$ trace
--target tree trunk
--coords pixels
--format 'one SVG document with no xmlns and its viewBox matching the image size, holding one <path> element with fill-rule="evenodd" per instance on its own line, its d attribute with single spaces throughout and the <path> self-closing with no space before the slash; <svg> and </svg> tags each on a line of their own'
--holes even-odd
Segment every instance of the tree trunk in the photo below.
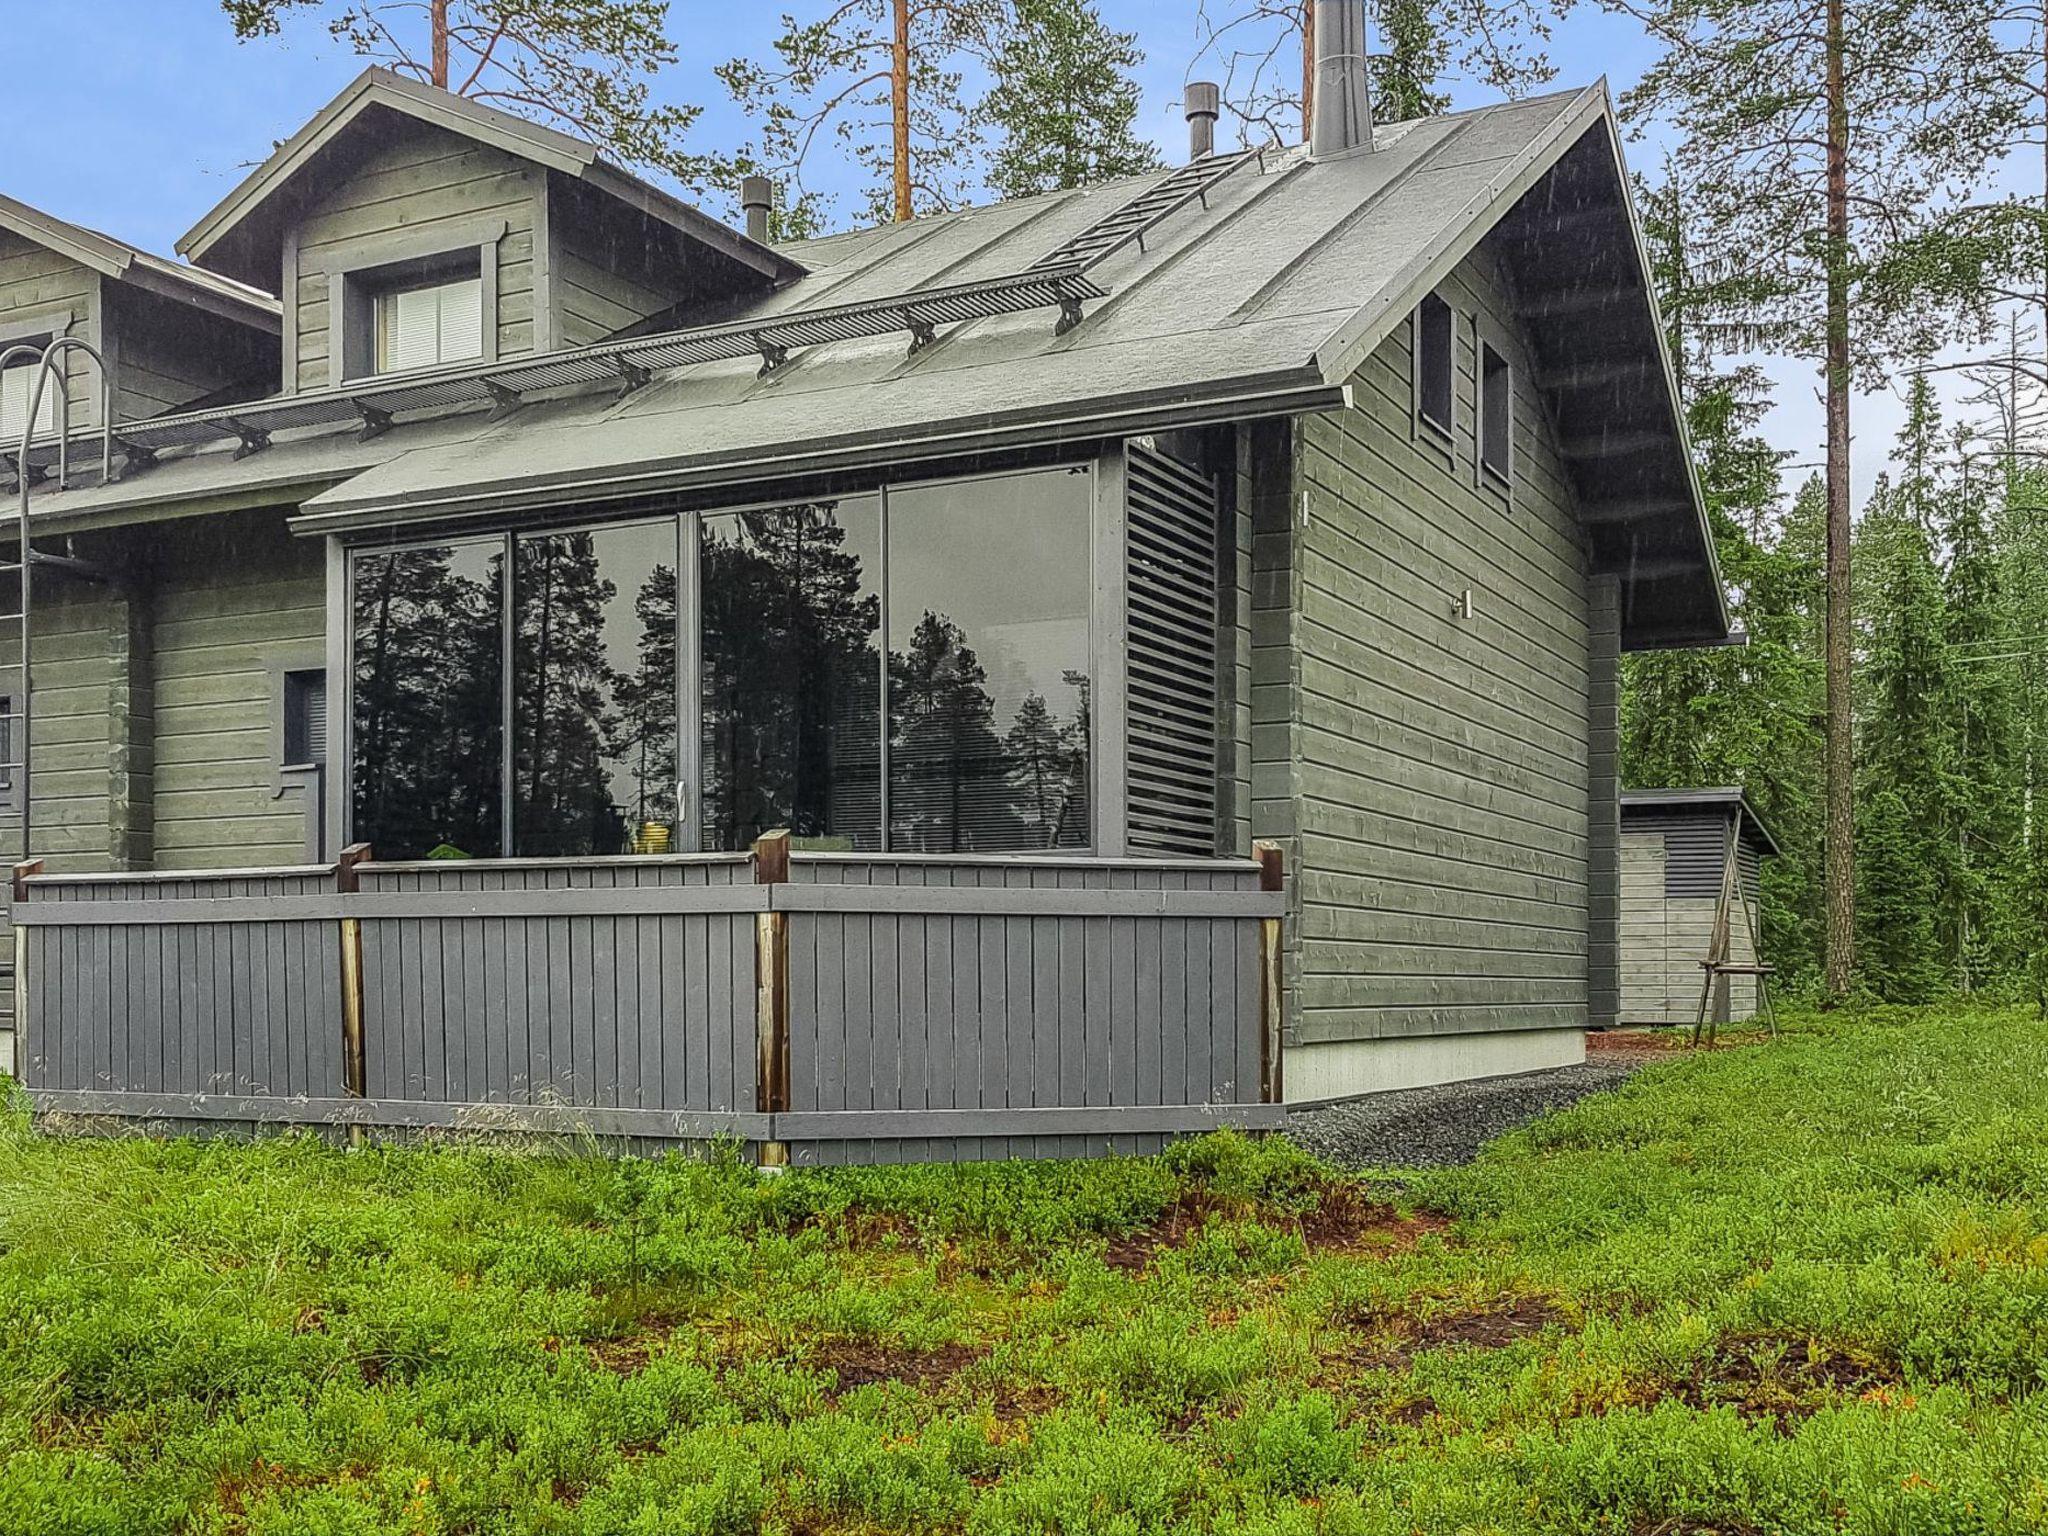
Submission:
<svg viewBox="0 0 2048 1536">
<path fill-rule="evenodd" d="M 1315 10 L 1313 0 L 1302 0 L 1301 30 L 1302 34 L 1302 143 L 1308 143 L 1311 139 L 1316 77 L 1315 48 Z"/>
<path fill-rule="evenodd" d="M 891 58 L 891 91 L 893 147 L 894 214 L 895 221 L 904 222 L 913 219 L 910 146 L 910 0 L 894 0 L 894 35 Z"/>
<path fill-rule="evenodd" d="M 1826 804 L 1824 864 L 1826 923 L 1825 989 L 1831 1001 L 1847 997 L 1854 973 L 1855 897 L 1853 794 L 1853 721 L 1851 699 L 1851 573 L 1849 229 L 1847 174 L 1848 126 L 1844 54 L 1844 0 L 1827 0 L 1826 200 L 1827 246 L 1825 399 L 1826 403 Z"/>
<path fill-rule="evenodd" d="M 433 84 L 443 89 L 449 85 L 449 35 L 448 0 L 431 0 L 432 55 L 431 70 Z"/>
</svg>

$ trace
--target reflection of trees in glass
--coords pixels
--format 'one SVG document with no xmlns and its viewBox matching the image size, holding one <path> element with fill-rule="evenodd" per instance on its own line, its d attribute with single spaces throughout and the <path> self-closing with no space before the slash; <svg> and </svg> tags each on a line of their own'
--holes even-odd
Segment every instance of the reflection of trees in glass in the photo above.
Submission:
<svg viewBox="0 0 2048 1536">
<path fill-rule="evenodd" d="M 388 858 L 418 857 L 443 844 L 475 856 L 500 852 L 501 653 L 502 545 L 492 544 L 400 551 L 359 557 L 354 565 L 354 835 Z"/>
<path fill-rule="evenodd" d="M 739 849 L 768 828 L 787 825 L 798 837 L 834 841 L 862 850 L 879 847 L 879 598 L 859 552 L 847 547 L 849 531 L 864 521 L 862 544 L 878 541 L 878 512 L 871 501 L 748 511 L 703 519 L 700 592 L 703 665 L 703 790 L 705 847 Z"/>
<path fill-rule="evenodd" d="M 629 817 L 636 827 L 651 821 L 673 825 L 676 819 L 676 786 L 679 774 L 677 719 L 677 574 L 672 566 L 657 564 L 641 587 L 634 604 L 639 626 L 635 672 L 618 680 L 615 694 L 619 715 L 618 739 L 613 752 L 624 762 L 635 791 Z"/>
<path fill-rule="evenodd" d="M 918 622 L 904 651 L 891 657 L 892 738 L 891 847 L 930 853 L 1025 847 L 1025 820 L 1013 803 L 1003 744 L 995 730 L 994 701 L 986 687 L 987 673 L 962 629 L 944 616 L 927 610 Z"/>
<path fill-rule="evenodd" d="M 617 594 L 617 585 L 602 574 L 594 535 L 587 532 L 520 540 L 517 544 L 513 649 L 515 670 L 515 833 L 519 852 L 532 855 L 617 852 L 625 845 L 623 817 L 613 800 L 607 760 L 622 723 L 612 701 L 619 679 L 610 664 L 604 642 L 605 607 Z"/>
<path fill-rule="evenodd" d="M 1043 695 L 1034 689 L 1026 695 L 1005 738 L 1009 781 L 1015 795 L 1018 815 L 1027 830 L 1029 848 L 1083 847 L 1089 839 L 1086 806 L 1089 735 L 1086 678 L 1068 670 L 1062 680 L 1078 691 L 1078 713 L 1066 722 L 1054 716 Z"/>
</svg>

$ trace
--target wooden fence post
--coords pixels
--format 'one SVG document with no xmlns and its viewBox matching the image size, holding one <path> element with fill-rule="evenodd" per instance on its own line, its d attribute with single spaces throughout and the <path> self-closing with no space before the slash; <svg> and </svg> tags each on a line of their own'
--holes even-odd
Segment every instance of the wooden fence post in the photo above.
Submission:
<svg viewBox="0 0 2048 1536">
<path fill-rule="evenodd" d="M 1281 961 L 1284 918 L 1276 916 L 1260 918 L 1259 954 L 1261 1053 L 1261 1103 L 1279 1103 L 1283 1100 L 1282 1053 L 1283 1006 Z M 1260 867 L 1260 891 L 1274 894 L 1284 891 L 1284 852 L 1279 844 L 1267 841 L 1255 842 L 1253 852 Z"/>
<path fill-rule="evenodd" d="M 345 914 L 340 920 L 340 948 L 342 999 L 344 1096 L 359 1099 L 367 1096 L 367 1069 L 364 1018 L 364 991 L 360 918 Z M 341 851 L 335 869 L 337 892 L 345 897 L 359 891 L 358 866 L 371 858 L 371 848 L 365 844 L 355 844 Z M 350 1144 L 360 1145 L 363 1139 L 363 1126 L 350 1126 Z"/>
<path fill-rule="evenodd" d="M 11 1060 L 0 1064 L 17 1083 L 21 1081 L 25 1064 L 29 1006 L 28 934 L 16 915 L 28 896 L 28 880 L 44 871 L 44 861 L 38 857 L 15 863 L 12 873 L 12 909 L 10 915 L 14 956 L 14 998 Z"/>
<path fill-rule="evenodd" d="M 757 1111 L 770 1115 L 788 1112 L 790 1097 L 790 1066 L 787 913 L 770 909 L 757 914 L 756 971 L 757 1019 Z M 768 832 L 755 841 L 752 849 L 755 883 L 769 887 L 789 880 L 791 835 L 787 829 Z M 788 1145 L 779 1140 L 767 1140 L 760 1144 L 759 1161 L 763 1168 L 783 1168 L 789 1163 Z"/>
</svg>

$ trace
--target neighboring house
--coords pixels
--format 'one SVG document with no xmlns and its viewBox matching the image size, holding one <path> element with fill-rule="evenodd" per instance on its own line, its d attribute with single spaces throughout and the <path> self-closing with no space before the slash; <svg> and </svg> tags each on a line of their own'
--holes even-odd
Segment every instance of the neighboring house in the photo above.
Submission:
<svg viewBox="0 0 2048 1536">
<path fill-rule="evenodd" d="M 1313 144 L 782 247 L 716 225 L 567 137 L 372 70 L 200 222 L 180 247 L 198 266 L 283 293 L 283 372 L 263 398 L 118 426 L 127 468 L 34 493 L 34 525 L 111 568 L 147 570 L 156 627 L 89 588 L 50 601 L 127 624 L 106 697 L 156 677 L 156 781 L 108 780 L 106 804 L 34 821 L 32 1018 L 62 1036 L 64 969 L 118 997 L 139 966 L 205 971 L 193 950 L 122 951 L 151 899 L 197 952 L 272 898 L 270 1002 L 317 1044 L 265 1058 L 261 982 L 200 1066 L 166 1046 L 141 1082 L 117 1065 L 150 1014 L 122 1011 L 116 1041 L 56 1066 L 29 1030 L 29 1078 L 53 1105 L 201 1115 L 170 1091 L 329 1095 L 327 949 L 301 930 L 337 919 L 369 999 L 344 1005 L 354 1093 L 378 1105 L 556 1097 L 634 1112 L 796 1115 L 718 1125 L 820 1139 L 820 1156 L 898 1155 L 1077 1149 L 1128 1110 L 1126 1146 L 1197 1123 L 1200 1107 L 1308 1100 L 1579 1060 L 1585 1027 L 1617 1016 L 1617 672 L 1623 648 L 1723 642 L 1728 625 L 1605 88 L 1375 128 L 1341 40 L 1363 26 L 1358 0 L 1324 0 L 1330 100 Z M 790 883 L 761 896 L 728 866 L 773 827 L 796 833 Z M 650 1056 L 682 1033 L 720 1063 L 705 1086 L 650 1083 Z M 261 866 L 321 867 L 358 842 L 376 857 L 359 892 Z M 173 679 L 204 695 L 213 750 L 166 733 Z M 193 656 L 184 592 L 238 625 Z M 112 816 L 154 829 L 117 851 L 79 828 Z M 1258 841 L 1282 849 L 1285 898 L 1259 894 Z M 771 979 L 794 1011 L 776 1045 L 763 1001 Z M 154 871 L 151 879 L 62 881 L 55 872 Z M 58 901 L 117 901 L 97 928 Z M 533 926 L 572 910 L 581 927 L 541 942 Z M 1285 912 L 1277 953 L 1260 960 L 1258 928 Z M 598 977 L 597 1045 L 579 1001 Z M 414 1055 L 380 1067 L 382 1030 Z"/>
<path fill-rule="evenodd" d="M 1743 966 L 1759 964 L 1756 941 L 1761 932 L 1760 896 L 1762 860 L 1779 855 L 1778 845 L 1739 788 L 1629 791 L 1622 794 L 1621 1023 L 1694 1025 L 1698 1020 L 1706 981 L 1704 969 L 1726 892 L 1730 963 Z M 1719 976 L 1709 1003 L 1709 1018 L 1723 1023 L 1750 1019 L 1758 1010 L 1758 980 L 1754 975 Z M 1735 883 L 1726 880 L 1732 862 Z"/>
</svg>

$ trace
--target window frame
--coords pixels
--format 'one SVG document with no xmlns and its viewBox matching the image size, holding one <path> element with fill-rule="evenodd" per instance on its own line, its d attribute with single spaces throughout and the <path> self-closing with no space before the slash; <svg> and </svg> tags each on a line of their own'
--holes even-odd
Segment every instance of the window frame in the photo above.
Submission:
<svg viewBox="0 0 2048 1536">
<path fill-rule="evenodd" d="M 1419 299 L 1411 312 L 1412 421 L 1417 439 L 1432 440 L 1447 451 L 1453 448 L 1456 436 L 1457 314 L 1453 306 L 1434 288 Z M 1440 419 L 1432 413 L 1425 362 L 1425 340 L 1430 333 L 1424 322 L 1432 303 L 1443 312 L 1442 337 L 1445 353 L 1444 418 Z"/>
<path fill-rule="evenodd" d="M 20 311 L 0 319 L 0 353 L 19 345 L 31 345 L 42 351 L 59 337 L 73 334 L 78 327 L 79 313 L 71 307 L 62 305 Z M 44 401 L 53 419 L 68 407 L 67 390 L 54 381 L 45 390 Z M 19 448 L 19 430 L 0 431 L 0 450 L 11 454 Z M 75 423 L 82 417 L 91 422 L 97 409 L 97 389 L 85 392 L 95 401 L 82 411 L 70 410 L 70 420 Z M 15 365 L 4 371 L 32 370 L 39 365 L 33 361 Z M 68 370 L 63 383 L 69 388 Z M 97 339 L 88 331 L 88 339 Z"/>
<path fill-rule="evenodd" d="M 376 296 L 407 287 L 433 286 L 435 269 L 467 275 L 472 262 L 479 285 L 480 352 L 463 363 L 492 363 L 499 359 L 499 252 L 510 226 L 505 219 L 488 219 L 448 228 L 396 232 L 353 244 L 326 269 L 329 317 L 329 387 L 437 371 L 432 367 L 382 375 L 376 371 Z"/>
<path fill-rule="evenodd" d="M 1089 766 L 1090 819 L 1088 844 L 1053 850 L 1064 857 L 1121 857 L 1125 851 L 1121 759 L 1111 762 L 1106 747 L 1122 738 L 1123 594 L 1121 582 L 1105 575 L 1122 571 L 1122 455 L 1120 446 L 1086 458 L 1065 458 L 946 475 L 881 475 L 821 491 L 757 495 L 666 512 L 625 510 L 608 517 L 580 508 L 582 515 L 470 529 L 414 530 L 392 538 L 330 536 L 328 594 L 330 648 L 327 657 L 331 826 L 337 847 L 355 841 L 355 586 L 358 561 L 366 557 L 467 544 L 502 545 L 500 731 L 501 830 L 497 858 L 515 858 L 516 833 L 512 778 L 515 751 L 513 624 L 519 539 L 673 522 L 678 538 L 677 697 L 680 822 L 674 854 L 703 854 L 703 643 L 700 592 L 703 518 L 764 511 L 827 499 L 877 498 L 882 559 L 875 579 L 881 596 L 879 638 L 883 653 L 879 684 L 881 849 L 862 858 L 949 857 L 911 854 L 889 848 L 889 491 L 973 484 L 1055 472 L 1086 472 L 1090 499 L 1087 646 L 1090 699 Z M 978 860 L 1016 856 L 1029 850 L 950 856 Z"/>
<path fill-rule="evenodd" d="M 1475 404 L 1473 441 L 1476 483 L 1490 488 L 1506 499 L 1512 499 L 1516 457 L 1514 447 L 1515 366 L 1506 349 L 1474 319 Z M 1505 413 L 1500 425 L 1500 463 L 1494 463 L 1489 444 L 1489 413 L 1498 405 Z M 1498 385 L 1490 382 L 1489 373 L 1498 372 Z M 1489 368 L 1489 360 L 1498 365 L 1497 370 Z"/>
</svg>

